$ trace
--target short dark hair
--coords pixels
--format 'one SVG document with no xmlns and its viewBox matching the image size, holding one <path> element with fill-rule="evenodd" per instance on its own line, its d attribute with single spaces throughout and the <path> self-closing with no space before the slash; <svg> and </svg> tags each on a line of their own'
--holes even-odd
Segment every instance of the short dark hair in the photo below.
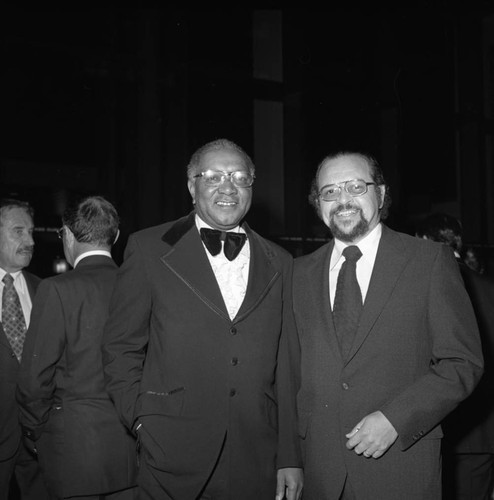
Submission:
<svg viewBox="0 0 494 500">
<path fill-rule="evenodd" d="M 75 239 L 79 242 L 107 246 L 111 246 L 114 242 L 118 234 L 119 222 L 119 218 L 115 207 L 107 200 L 101 196 L 89 196 L 77 201 L 67 207 L 62 216 L 63 225 L 67 226 L 74 235 Z"/>
<path fill-rule="evenodd" d="M 388 216 L 392 200 L 389 192 L 389 188 L 386 184 L 382 170 L 379 164 L 375 158 L 369 154 L 364 153 L 357 151 L 340 151 L 338 152 L 327 156 L 319 163 L 314 177 L 311 183 L 309 198 L 310 203 L 315 209 L 319 216 L 320 214 L 320 203 L 318 185 L 318 177 L 321 170 L 327 162 L 333 160 L 346 156 L 357 156 L 367 163 L 370 169 L 370 173 L 373 181 L 378 185 L 382 185 L 386 187 L 383 204 L 380 210 L 380 219 L 385 220 Z"/>
<path fill-rule="evenodd" d="M 33 220 L 34 218 L 34 210 L 30 203 L 26 201 L 21 200 L 12 198 L 0 198 L 0 225 L 2 223 L 4 212 L 13 208 L 17 208 L 24 209 Z"/>
<path fill-rule="evenodd" d="M 232 141 L 224 138 L 221 138 L 207 143 L 196 150 L 193 154 L 187 166 L 187 175 L 189 179 L 191 179 L 197 167 L 199 167 L 204 156 L 211 151 L 221 150 L 225 149 L 234 151 L 239 154 L 244 160 L 251 174 L 255 174 L 255 167 L 253 162 L 249 155 L 242 148 Z"/>
<path fill-rule="evenodd" d="M 431 240 L 448 245 L 459 253 L 461 253 L 463 244 L 462 241 L 462 225 L 458 219 L 446 213 L 433 213 L 424 218 L 417 224 L 416 235 L 420 237 L 425 237 Z"/>
</svg>

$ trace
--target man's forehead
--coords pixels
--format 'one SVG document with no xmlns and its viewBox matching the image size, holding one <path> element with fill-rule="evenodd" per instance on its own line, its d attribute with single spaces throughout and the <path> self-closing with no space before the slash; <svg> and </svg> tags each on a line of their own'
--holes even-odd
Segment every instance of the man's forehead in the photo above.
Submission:
<svg viewBox="0 0 494 500">
<path fill-rule="evenodd" d="M 0 212 L 0 222 L 5 225 L 12 226 L 29 226 L 33 225 L 33 222 L 31 216 L 27 210 L 27 209 L 20 207 L 4 207 Z"/>
<path fill-rule="evenodd" d="M 233 150 L 229 149 L 220 149 L 207 152 L 203 157 L 201 163 L 203 167 L 212 168 L 212 167 L 225 168 L 243 169 L 247 169 L 247 167 L 244 158 L 237 152 Z"/>
<path fill-rule="evenodd" d="M 319 178 L 325 180 L 334 179 L 334 182 L 339 182 L 359 178 L 366 180 L 371 177 L 371 173 L 368 163 L 362 158 L 356 155 L 344 155 L 327 161 L 321 169 Z"/>
</svg>

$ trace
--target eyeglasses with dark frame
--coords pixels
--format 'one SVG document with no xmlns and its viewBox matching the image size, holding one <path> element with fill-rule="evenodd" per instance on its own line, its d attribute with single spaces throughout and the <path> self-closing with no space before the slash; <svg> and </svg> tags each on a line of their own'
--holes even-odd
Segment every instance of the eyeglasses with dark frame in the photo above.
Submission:
<svg viewBox="0 0 494 500">
<path fill-rule="evenodd" d="M 368 192 L 368 185 L 376 185 L 376 182 L 367 182 L 361 179 L 354 179 L 334 184 L 330 184 L 322 187 L 319 192 L 318 196 L 324 201 L 334 201 L 338 199 L 341 193 L 342 187 L 347 193 L 353 197 L 361 196 Z"/>
<path fill-rule="evenodd" d="M 223 183 L 228 178 L 236 188 L 249 188 L 253 183 L 256 176 L 247 171 L 240 170 L 240 171 L 227 172 L 212 170 L 206 170 L 195 175 L 192 177 L 197 178 L 202 177 L 205 184 L 209 186 L 217 186 Z"/>
<path fill-rule="evenodd" d="M 63 239 L 64 229 L 64 227 L 59 228 L 56 232 L 57 232 L 57 235 L 59 239 Z"/>
</svg>

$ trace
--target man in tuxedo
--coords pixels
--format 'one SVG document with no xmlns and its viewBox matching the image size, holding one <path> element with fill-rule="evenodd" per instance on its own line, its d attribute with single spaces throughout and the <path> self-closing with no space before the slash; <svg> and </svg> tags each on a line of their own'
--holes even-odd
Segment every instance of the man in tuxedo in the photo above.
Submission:
<svg viewBox="0 0 494 500">
<path fill-rule="evenodd" d="M 311 199 L 323 221 L 330 229 L 333 239 L 311 254 L 297 259 L 294 268 L 293 301 L 301 348 L 301 388 L 297 397 L 305 479 L 304 500 L 372 499 L 387 500 L 439 500 L 441 496 L 441 420 L 472 392 L 482 374 L 483 362 L 479 334 L 472 306 L 464 287 L 452 251 L 445 246 L 391 230 L 381 222 L 386 216 L 390 200 L 387 187 L 378 164 L 372 157 L 352 152 L 342 152 L 325 158 L 319 166 L 312 186 Z"/>
<path fill-rule="evenodd" d="M 41 500 L 48 498 L 40 473 L 37 459 L 22 442 L 18 408 L 15 398 L 15 392 L 27 325 L 29 325 L 32 301 L 40 279 L 24 269 L 29 266 L 33 253 L 34 246 L 33 235 L 33 208 L 26 202 L 13 199 L 1 199 L 0 204 L 0 287 L 2 295 L 2 331 L 0 338 L 0 500 L 7 500 L 9 496 L 9 487 L 13 490 L 17 489 L 22 499 Z M 11 305 L 18 309 L 10 311 Z"/>
<path fill-rule="evenodd" d="M 297 339 L 291 305 L 292 258 L 286 251 L 255 233 L 243 220 L 251 205 L 254 166 L 248 155 L 230 140 L 220 139 L 205 145 L 193 154 L 187 169 L 188 186 L 195 209 L 188 215 L 178 220 L 140 231 L 130 236 L 111 303 L 111 310 L 104 337 L 104 357 L 107 388 L 128 428 L 137 433 L 140 448 L 138 480 L 140 499 L 165 499 L 266 500 L 299 498 L 302 485 L 295 413 Z"/>
<path fill-rule="evenodd" d="M 494 357 L 494 281 L 486 275 L 478 273 L 467 266 L 462 260 L 463 246 L 463 229 L 459 220 L 445 213 L 434 213 L 424 218 L 417 226 L 417 236 L 444 244 L 453 249 L 464 283 L 473 305 L 478 323 L 482 342 L 484 361 L 484 375 L 471 395 L 456 408 L 443 422 L 444 435 L 443 444 L 443 477 L 444 499 L 482 500 L 490 498 L 494 487 L 494 383 L 493 363 Z"/>
<path fill-rule="evenodd" d="M 62 217 L 63 226 L 60 231 L 66 259 L 74 269 L 63 274 L 48 278 L 41 282 L 34 302 L 31 320 L 20 370 L 17 395 L 21 410 L 21 420 L 25 437 L 37 451 L 41 467 L 52 498 L 132 500 L 135 481 L 135 440 L 121 422 L 105 389 L 102 361 L 101 340 L 104 325 L 108 315 L 108 307 L 118 268 L 111 256 L 111 249 L 119 234 L 119 220 L 115 207 L 102 196 L 90 196 L 68 207 Z"/>
</svg>

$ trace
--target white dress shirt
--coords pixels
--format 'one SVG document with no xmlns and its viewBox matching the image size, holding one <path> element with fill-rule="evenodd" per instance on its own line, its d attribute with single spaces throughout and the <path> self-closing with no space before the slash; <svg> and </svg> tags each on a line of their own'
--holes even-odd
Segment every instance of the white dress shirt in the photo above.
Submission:
<svg viewBox="0 0 494 500">
<path fill-rule="evenodd" d="M 239 254 L 233 261 L 229 261 L 224 254 L 223 249 L 224 242 L 222 242 L 222 251 L 216 256 L 211 255 L 203 243 L 205 250 L 221 291 L 230 319 L 234 319 L 244 299 L 247 287 L 250 261 L 250 249 L 249 240 L 247 239 Z M 198 231 L 202 228 L 207 228 L 214 229 L 203 221 L 197 214 L 195 220 Z M 228 231 L 246 234 L 243 229 L 238 226 Z"/>
</svg>

